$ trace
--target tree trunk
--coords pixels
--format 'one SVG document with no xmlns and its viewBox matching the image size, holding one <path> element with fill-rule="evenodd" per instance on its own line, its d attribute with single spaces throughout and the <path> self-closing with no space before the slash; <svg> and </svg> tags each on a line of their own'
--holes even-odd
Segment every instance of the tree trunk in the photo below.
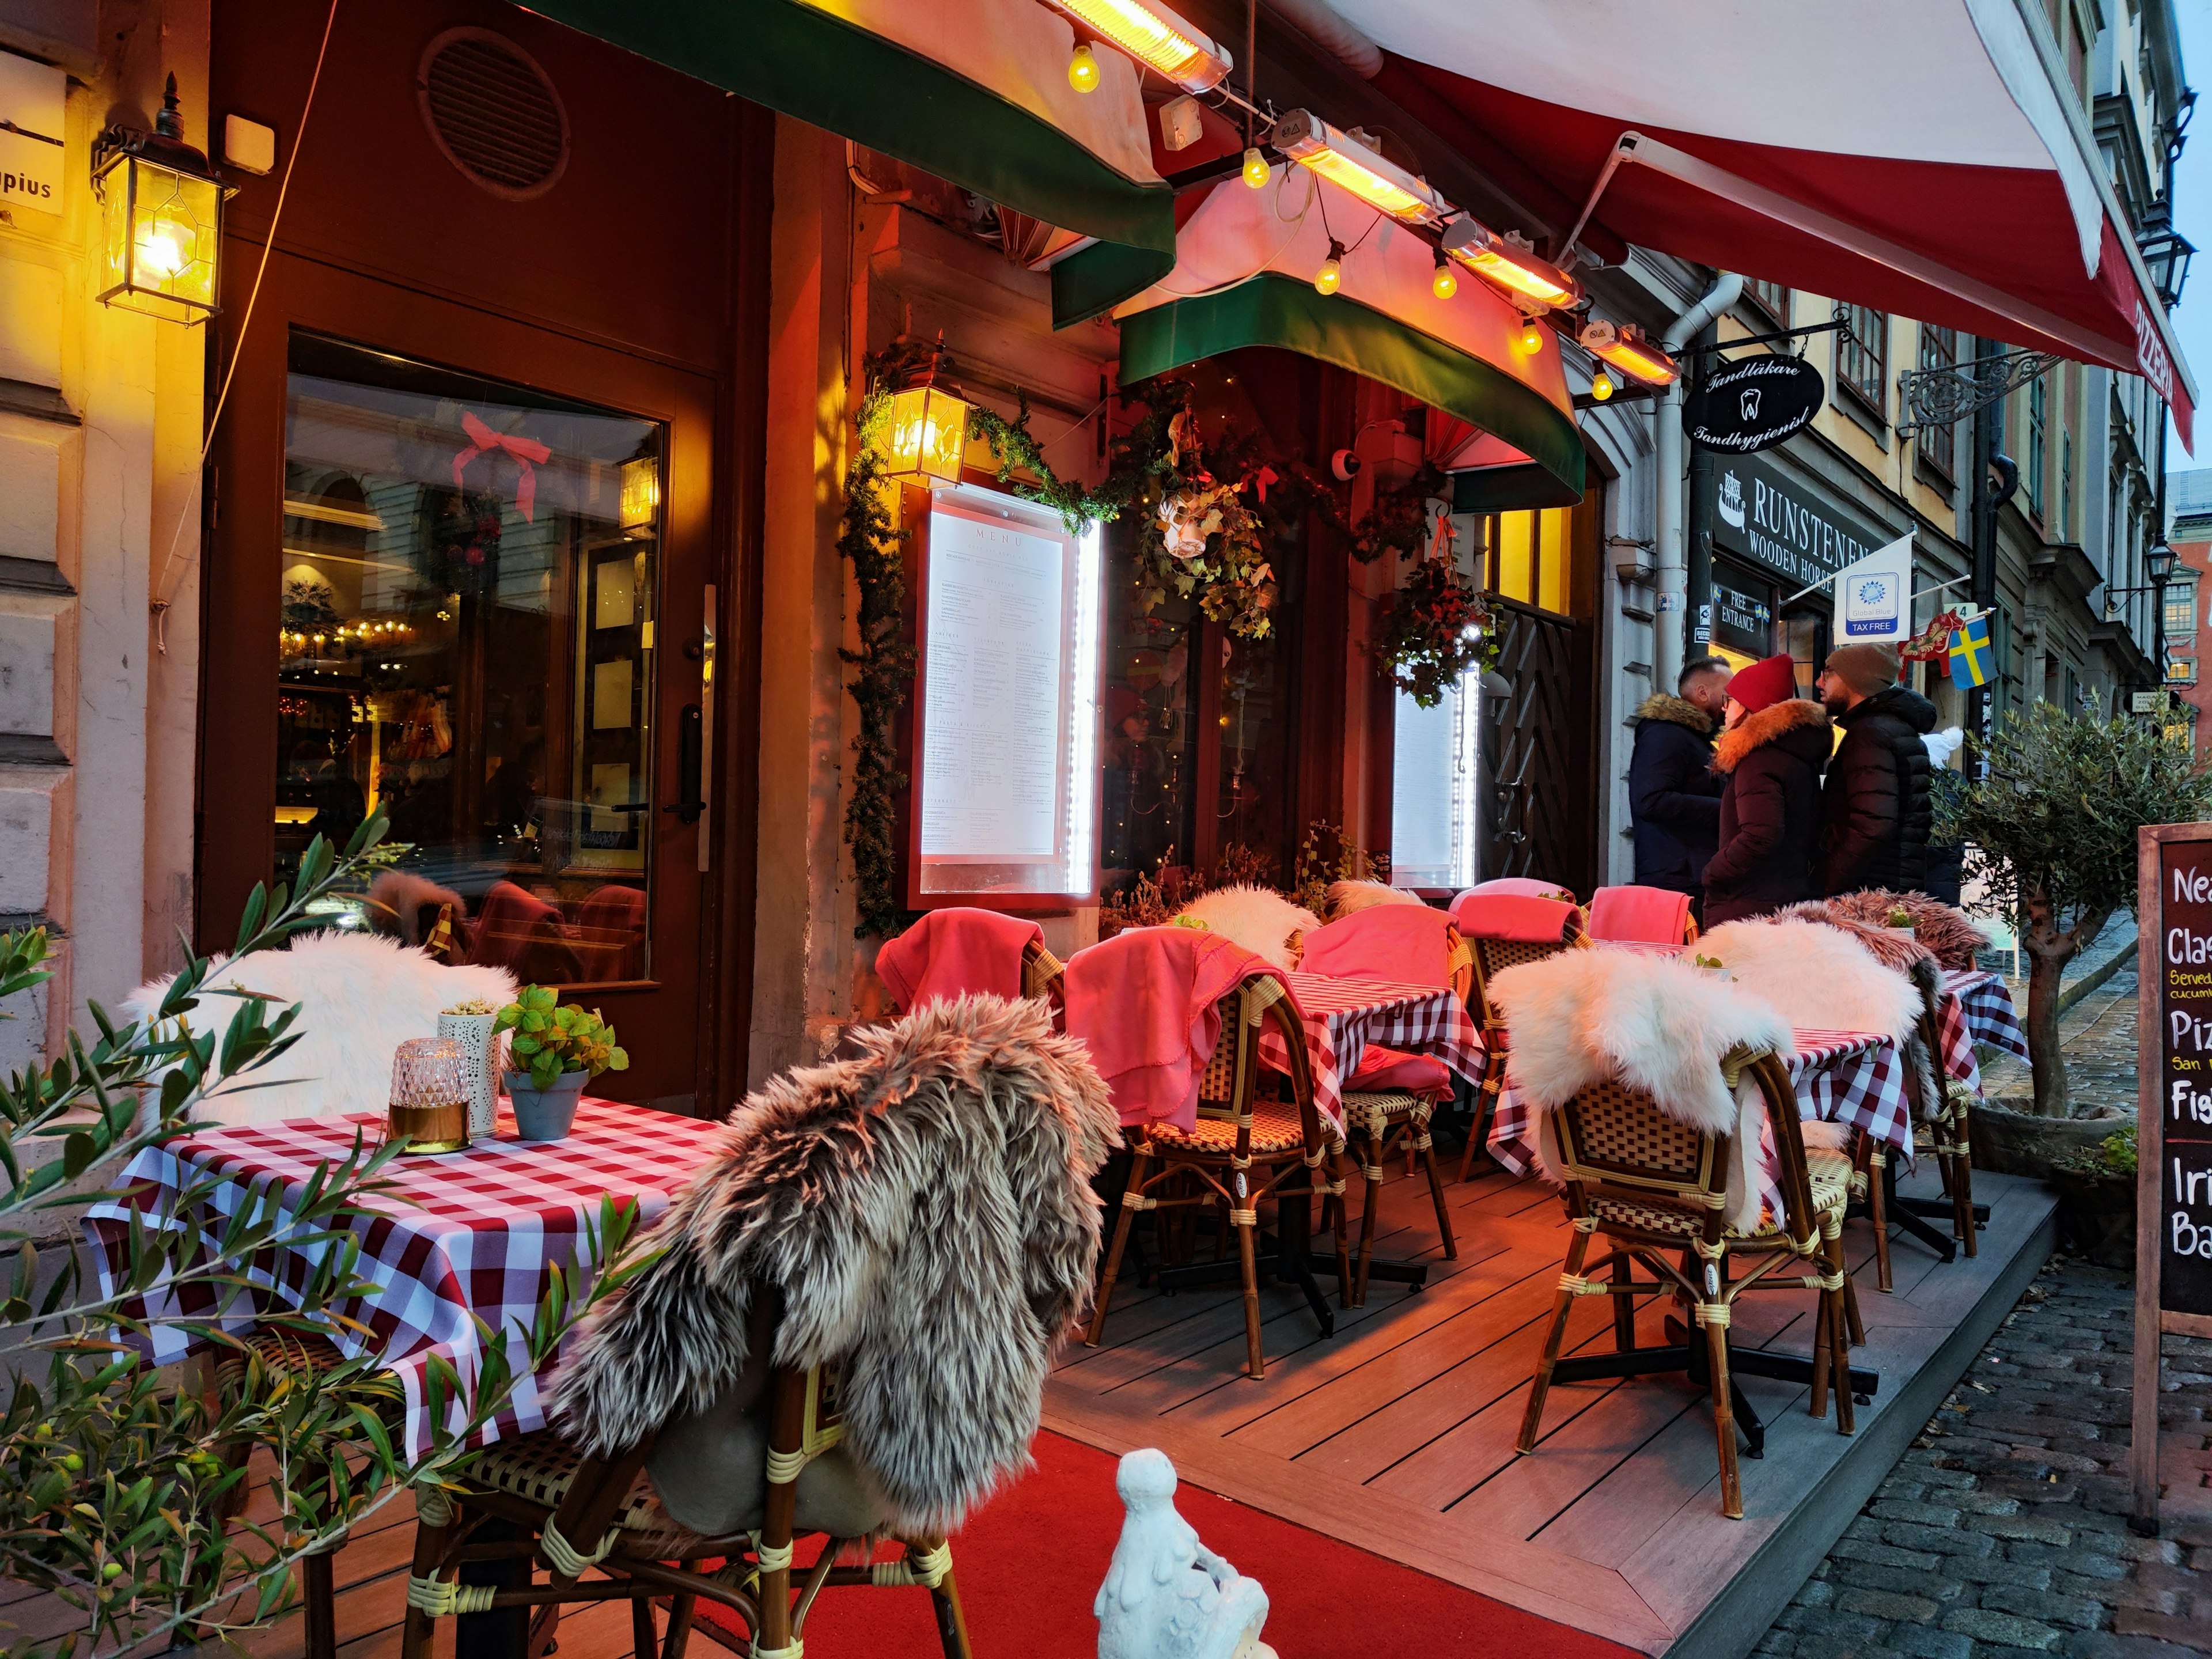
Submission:
<svg viewBox="0 0 2212 1659">
<path fill-rule="evenodd" d="M 2049 900 L 2031 895 L 2024 902 L 2029 925 L 2021 938 L 2031 961 L 2025 1028 L 2033 1077 L 2033 1109 L 2037 1115 L 2058 1118 L 2069 1117 L 2068 1081 L 2061 1044 L 2059 1012 L 2063 969 L 2087 941 L 2095 939 L 2109 918 L 2110 911 L 2077 916 L 2072 928 L 2058 930 Z"/>
</svg>

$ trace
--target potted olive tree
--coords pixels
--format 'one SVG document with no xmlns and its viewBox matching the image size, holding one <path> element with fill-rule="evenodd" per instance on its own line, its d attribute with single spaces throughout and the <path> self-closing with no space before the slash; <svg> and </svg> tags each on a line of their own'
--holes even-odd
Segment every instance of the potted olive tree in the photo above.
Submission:
<svg viewBox="0 0 2212 1659">
<path fill-rule="evenodd" d="M 517 1000 L 497 1012 L 495 1030 L 509 1032 L 507 1085 L 520 1139 L 529 1141 L 558 1140 L 569 1133 L 585 1083 L 605 1071 L 627 1069 L 628 1055 L 616 1042 L 616 1032 L 596 1012 L 560 1003 L 555 988 L 531 985 L 519 991 Z"/>
</svg>

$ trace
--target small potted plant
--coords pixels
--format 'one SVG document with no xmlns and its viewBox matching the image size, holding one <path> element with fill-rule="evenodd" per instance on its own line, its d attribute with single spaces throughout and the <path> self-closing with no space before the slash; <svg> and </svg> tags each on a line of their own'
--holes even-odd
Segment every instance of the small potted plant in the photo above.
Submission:
<svg viewBox="0 0 2212 1659">
<path fill-rule="evenodd" d="M 1885 929 L 1893 934 L 1907 938 L 1917 938 L 1913 918 L 1910 911 L 1899 905 L 1889 909 L 1885 920 Z"/>
<path fill-rule="evenodd" d="M 596 1012 L 559 1003 L 557 991 L 547 987 L 529 985 L 496 1014 L 495 1030 L 508 1033 L 507 1085 L 515 1116 L 519 1138 L 526 1141 L 558 1140 L 569 1133 L 583 1086 L 603 1071 L 627 1069 L 628 1055 L 616 1042 L 616 1033 Z"/>
</svg>

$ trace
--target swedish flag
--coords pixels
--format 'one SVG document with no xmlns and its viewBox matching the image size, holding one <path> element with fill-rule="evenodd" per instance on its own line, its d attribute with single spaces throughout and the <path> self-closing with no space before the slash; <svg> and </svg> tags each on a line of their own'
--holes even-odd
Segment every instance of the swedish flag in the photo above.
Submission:
<svg viewBox="0 0 2212 1659">
<path fill-rule="evenodd" d="M 1962 689 L 1971 689 L 1989 684 L 1991 670 L 1989 620 L 1984 616 L 1966 623 L 1952 635 L 1948 652 L 1948 672 L 1954 684 Z"/>
</svg>

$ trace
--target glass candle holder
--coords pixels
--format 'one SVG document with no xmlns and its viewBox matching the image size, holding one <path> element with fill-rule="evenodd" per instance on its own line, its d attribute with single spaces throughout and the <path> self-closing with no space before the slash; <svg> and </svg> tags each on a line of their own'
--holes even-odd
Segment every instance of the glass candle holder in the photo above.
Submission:
<svg viewBox="0 0 2212 1659">
<path fill-rule="evenodd" d="M 451 1152 L 469 1146 L 468 1111 L 471 1091 L 466 1054 L 459 1042 L 444 1038 L 413 1038 L 400 1042 L 395 1054 L 389 1109 L 389 1135 L 408 1141 L 404 1152 L 410 1155 Z"/>
</svg>

